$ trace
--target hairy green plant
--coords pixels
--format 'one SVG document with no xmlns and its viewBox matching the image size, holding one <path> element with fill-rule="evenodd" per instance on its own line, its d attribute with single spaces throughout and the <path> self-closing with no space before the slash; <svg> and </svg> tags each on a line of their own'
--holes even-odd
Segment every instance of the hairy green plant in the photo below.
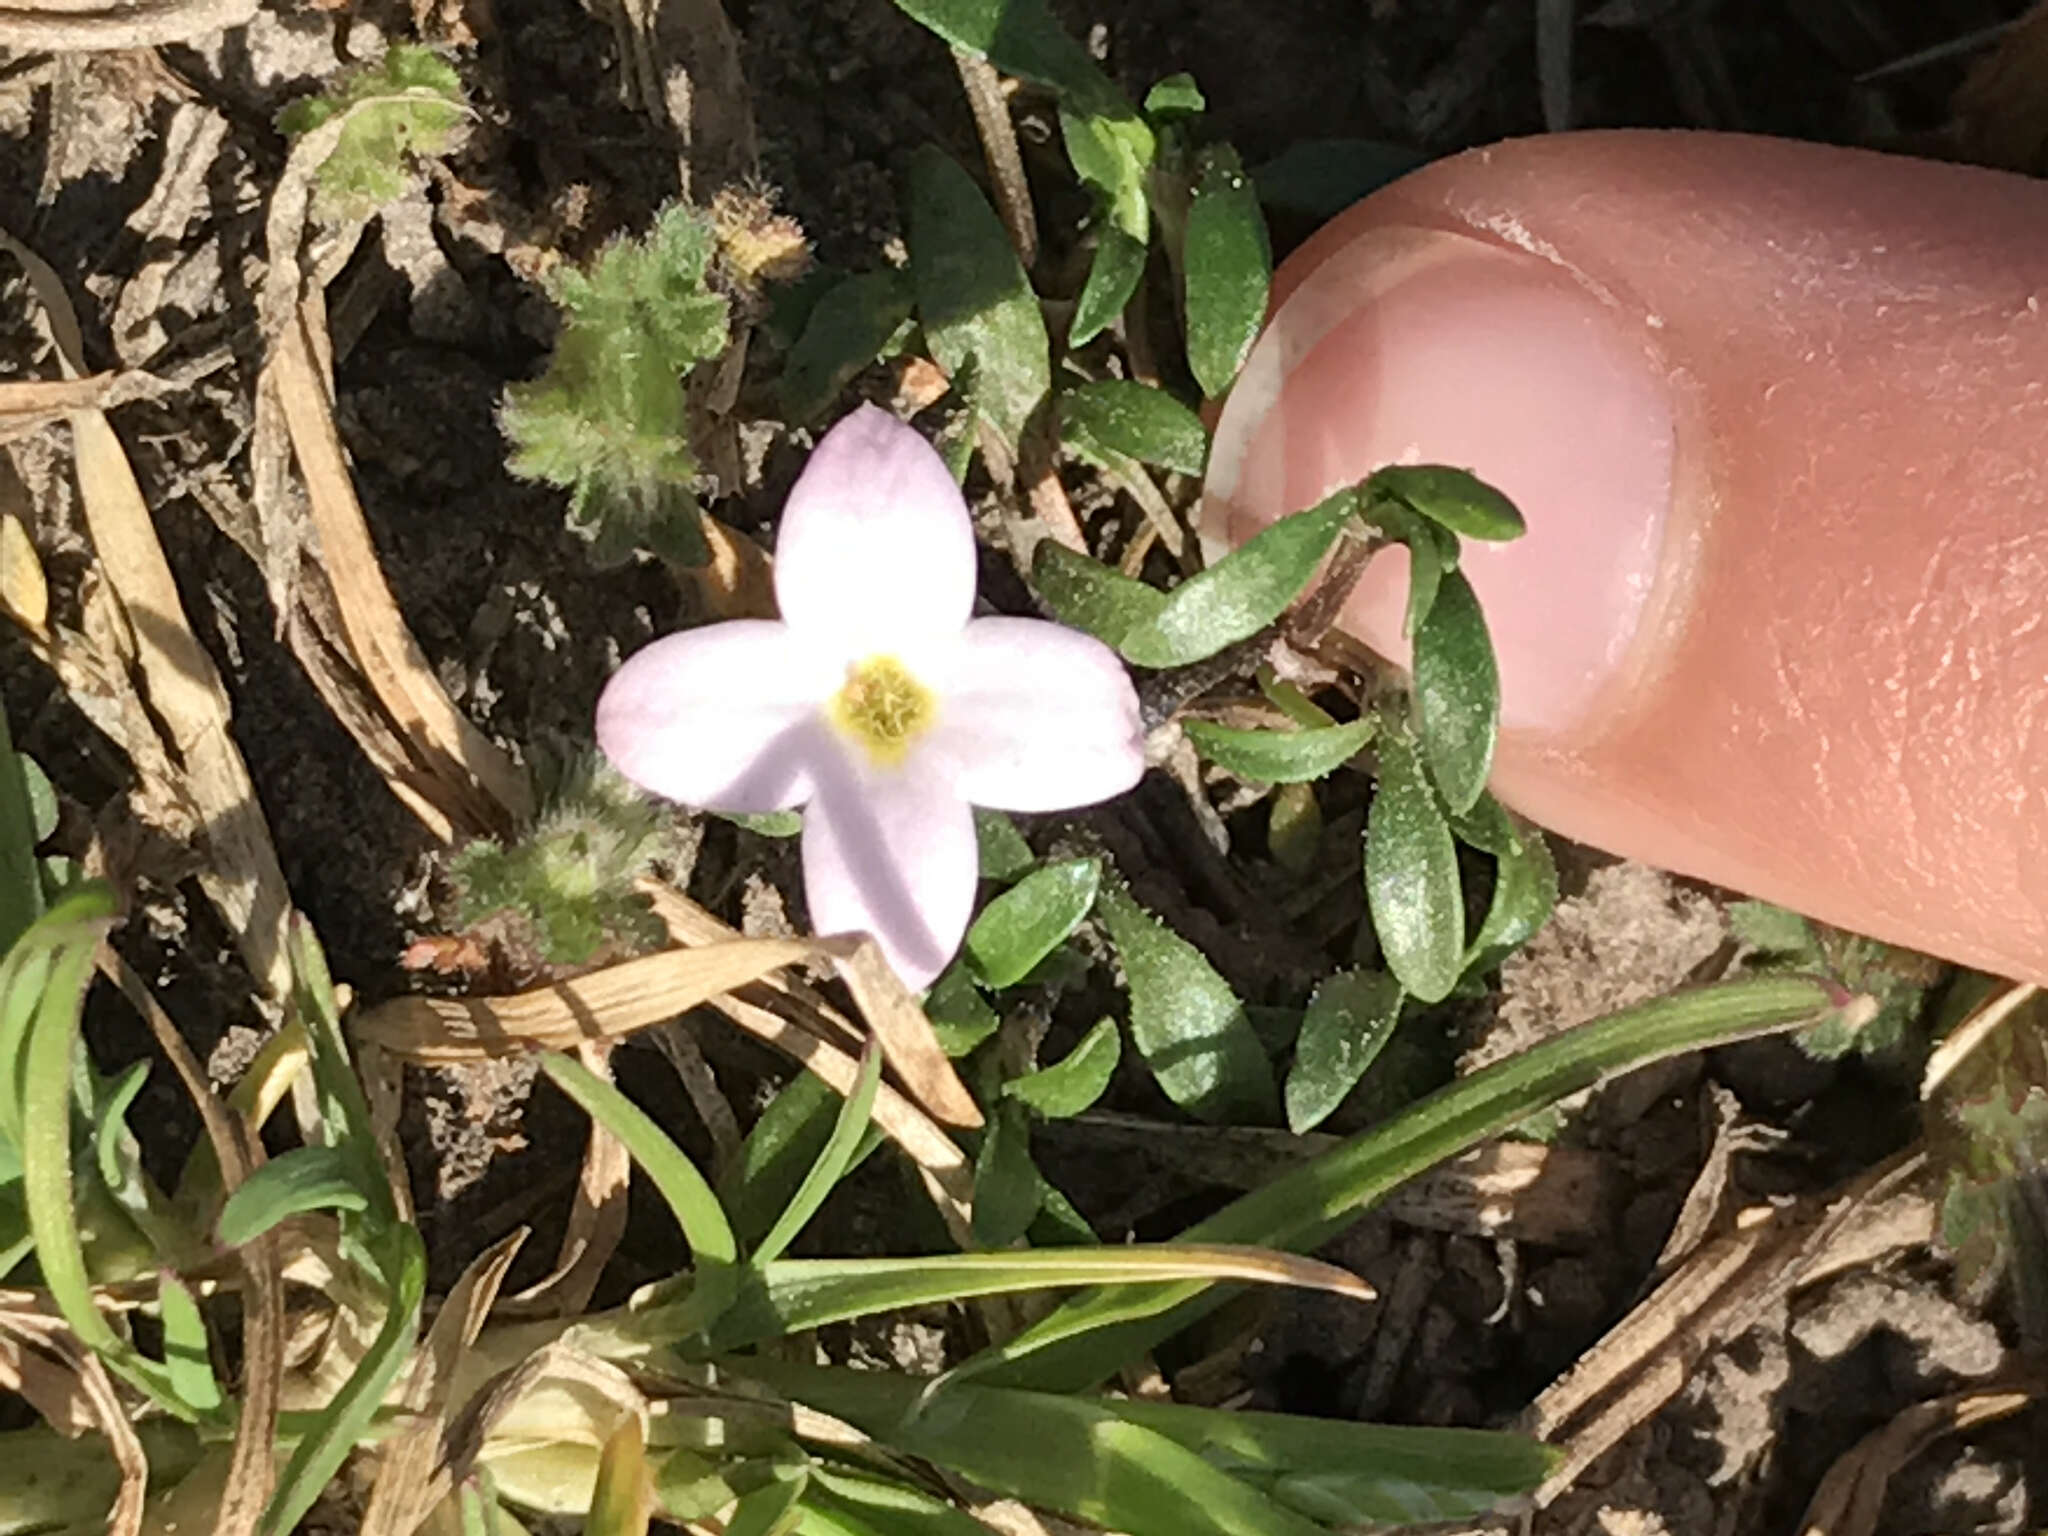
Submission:
<svg viewBox="0 0 2048 1536">
<path fill-rule="evenodd" d="M 646 235 L 613 241 L 584 269 L 561 266 L 546 281 L 549 295 L 562 311 L 562 328 L 544 376 L 507 389 L 499 420 L 514 449 L 508 463 L 513 474 L 570 490 L 569 525 L 590 542 L 594 560 L 616 565 L 641 548 L 690 566 L 706 559 L 695 486 L 699 468 L 689 446 L 684 378 L 695 366 L 721 355 L 729 340 L 729 303 L 707 283 L 717 240 L 708 216 L 684 204 L 664 208 Z"/>
<path fill-rule="evenodd" d="M 660 946 L 666 932 L 634 885 L 663 851 L 667 829 L 665 814 L 593 754 L 570 765 L 531 829 L 507 843 L 487 838 L 469 842 L 450 859 L 449 872 L 458 889 L 457 917 L 467 927 L 503 911 L 513 913 L 526 925 L 541 956 L 552 966 L 587 964 L 602 948 L 633 954 Z"/>
<path fill-rule="evenodd" d="M 289 104 L 278 114 L 278 129 L 295 139 L 347 114 L 334 148 L 317 173 L 314 206 L 316 216 L 331 221 L 363 220 L 404 194 L 411 182 L 413 158 L 440 155 L 451 149 L 468 111 L 456 68 L 427 47 L 397 43 L 377 62 L 344 73 L 324 92 Z"/>
</svg>

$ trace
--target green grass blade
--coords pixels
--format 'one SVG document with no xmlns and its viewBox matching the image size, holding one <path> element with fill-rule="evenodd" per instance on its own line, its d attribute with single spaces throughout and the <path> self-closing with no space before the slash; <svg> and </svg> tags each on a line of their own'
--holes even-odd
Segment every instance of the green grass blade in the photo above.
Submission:
<svg viewBox="0 0 2048 1536">
<path fill-rule="evenodd" d="M 1218 1468 L 1179 1442 L 1122 1416 L 1119 1404 L 1012 1390 L 964 1387 L 921 1406 L 924 1383 L 897 1375 L 749 1360 L 743 1370 L 795 1401 L 844 1419 L 893 1449 L 941 1465 L 993 1491 L 1134 1536 L 1326 1536 L 1322 1527 Z"/>
<path fill-rule="evenodd" d="M 335 1148 L 314 1146 L 291 1149 L 264 1162 L 228 1197 L 216 1224 L 217 1237 L 226 1246 L 239 1247 L 258 1238 L 289 1217 L 321 1209 L 364 1211 L 369 1208 L 370 1198 L 358 1184 L 353 1167 Z"/>
<path fill-rule="evenodd" d="M 192 1291 L 176 1275 L 167 1270 L 159 1276 L 159 1295 L 167 1370 L 172 1388 L 199 1414 L 211 1414 L 221 1406 L 223 1398 L 211 1361 L 205 1322 Z"/>
<path fill-rule="evenodd" d="M 1367 1299 L 1369 1291 L 1349 1272 L 1316 1261 L 1245 1246 L 1205 1244 L 1137 1244 L 1095 1248 L 1054 1248 L 895 1258 L 780 1261 L 748 1275 L 736 1300 L 711 1331 L 712 1348 L 723 1351 L 873 1313 L 991 1295 L 1062 1287 L 1197 1278 L 1305 1286 Z M 663 1312 L 649 1312 L 632 1327 L 650 1339 L 674 1337 Z"/>
<path fill-rule="evenodd" d="M 44 916 L 21 942 L 50 944 L 53 954 L 48 978 L 28 1026 L 19 1087 L 24 1202 L 43 1280 L 62 1316 L 80 1340 L 100 1354 L 108 1367 L 180 1419 L 193 1416 L 160 1363 L 146 1359 L 112 1327 L 96 1303 L 78 1225 L 72 1163 L 73 1082 L 81 1016 L 96 945 L 113 908 L 111 895 L 99 887 L 75 895 Z"/>
<path fill-rule="evenodd" d="M 4 709 L 0 709 L 0 953 L 4 953 L 42 914 L 42 885 L 35 855 L 36 826 L 23 759 L 15 751 Z"/>
<path fill-rule="evenodd" d="M 368 1428 L 397 1377 L 411 1357 L 418 1331 L 427 1275 L 426 1251 L 417 1231 L 407 1224 L 388 1227 L 383 1240 L 393 1249 L 384 1268 L 389 1305 L 378 1333 L 350 1378 L 319 1413 L 282 1472 L 263 1521 L 263 1536 L 285 1536 L 295 1530 Z"/>
<path fill-rule="evenodd" d="M 882 1059 L 877 1038 L 871 1036 L 863 1050 L 854 1091 L 844 1100 L 828 1140 L 784 1210 L 753 1253 L 752 1264 L 764 1266 L 780 1256 L 811 1219 L 852 1164 L 869 1123 L 879 1087 Z"/>
<path fill-rule="evenodd" d="M 565 1055 L 550 1054 L 542 1058 L 542 1068 L 561 1090 L 620 1140 L 669 1205 L 691 1247 L 695 1279 L 688 1299 L 678 1310 L 684 1314 L 682 1333 L 696 1332 L 723 1313 L 739 1284 L 737 1240 L 715 1192 L 690 1160 L 650 1118 L 619 1091 Z"/>
<path fill-rule="evenodd" d="M 1400 1114 L 1225 1207 L 1184 1234 L 1187 1241 L 1259 1244 L 1292 1249 L 1312 1249 L 1400 1184 L 1462 1151 L 1509 1130 L 1531 1114 L 1614 1075 L 1664 1058 L 1817 1021 L 1854 1003 L 1824 982 L 1790 975 L 1729 982 L 1667 996 L 1591 1021 L 1429 1095 Z M 1007 1343 L 982 1351 L 953 1374 L 1069 1391 L 1094 1384 L 1221 1302 L 1201 1281 L 1107 1289 L 1078 1297 Z"/>
</svg>

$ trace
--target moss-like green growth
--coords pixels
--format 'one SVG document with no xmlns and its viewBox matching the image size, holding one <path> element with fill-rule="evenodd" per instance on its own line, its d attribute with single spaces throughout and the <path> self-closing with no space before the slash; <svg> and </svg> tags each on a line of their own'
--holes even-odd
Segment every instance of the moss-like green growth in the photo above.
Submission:
<svg viewBox="0 0 2048 1536">
<path fill-rule="evenodd" d="M 295 139 L 354 109 L 335 147 L 318 172 L 313 212 L 326 221 L 364 219 L 407 192 L 413 157 L 445 154 L 451 147 L 468 111 L 455 67 L 426 47 L 393 45 L 379 62 L 345 73 L 324 93 L 291 103 L 278 114 L 278 129 Z"/>
</svg>

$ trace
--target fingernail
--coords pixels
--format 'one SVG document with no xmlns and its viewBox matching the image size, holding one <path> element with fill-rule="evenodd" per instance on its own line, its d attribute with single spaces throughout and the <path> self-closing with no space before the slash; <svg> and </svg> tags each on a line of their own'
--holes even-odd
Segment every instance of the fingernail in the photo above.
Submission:
<svg viewBox="0 0 2048 1536">
<path fill-rule="evenodd" d="M 1602 692 L 1628 669 L 1632 644 L 1644 630 L 1673 517 L 1675 413 L 1667 372 L 1656 357 L 1654 318 L 1631 312 L 1546 257 L 1443 231 L 1384 226 L 1365 231 L 1322 260 L 1284 301 L 1256 347 L 1218 422 L 1204 509 L 1204 532 L 1232 543 L 1389 463 L 1441 462 L 1472 470 L 1517 502 L 1529 532 L 1509 545 L 1464 542 L 1464 565 L 1482 602 L 1500 662 L 1503 726 L 1542 732 L 1566 732 L 1599 711 Z M 1405 665 L 1406 552 L 1392 550 L 1375 561 L 1344 614 L 1346 627 L 1379 654 Z"/>
</svg>

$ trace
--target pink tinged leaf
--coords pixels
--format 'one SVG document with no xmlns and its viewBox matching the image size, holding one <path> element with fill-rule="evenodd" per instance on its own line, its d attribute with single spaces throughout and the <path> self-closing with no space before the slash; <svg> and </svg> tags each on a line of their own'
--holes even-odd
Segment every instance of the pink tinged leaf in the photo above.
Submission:
<svg viewBox="0 0 2048 1536">
<path fill-rule="evenodd" d="M 815 447 L 784 508 L 776 550 L 773 579 L 783 620 L 838 650 L 848 662 L 911 648 L 956 634 L 970 617 L 976 586 L 976 547 L 965 503 L 942 459 L 920 434 L 877 407 L 863 405 L 839 422 Z"/>
<path fill-rule="evenodd" d="M 861 932 L 871 934 L 905 985 L 914 991 L 927 987 L 952 959 L 964 937 L 976 892 L 978 853 L 971 808 L 914 757 L 897 769 L 871 768 L 840 756 L 820 760 L 816 795 L 805 813 L 802 844 L 805 895 L 814 931 L 823 936 Z"/>
<path fill-rule="evenodd" d="M 835 660 L 779 622 L 741 619 L 670 635 L 635 652 L 608 682 L 597 705 L 596 732 L 601 750 L 628 779 L 667 799 L 720 811 L 760 813 L 800 806 L 814 794 L 818 756 L 834 750 L 820 707 L 843 680 Z"/>
<path fill-rule="evenodd" d="M 1065 809 L 1101 802 L 1131 789 L 1144 772 L 1144 737 L 1136 694 L 1124 666 L 1107 647 L 1080 632 L 1032 619 L 984 618 L 969 624 L 950 659 L 937 719 L 922 752 L 971 804 L 1026 813 Z"/>
</svg>

